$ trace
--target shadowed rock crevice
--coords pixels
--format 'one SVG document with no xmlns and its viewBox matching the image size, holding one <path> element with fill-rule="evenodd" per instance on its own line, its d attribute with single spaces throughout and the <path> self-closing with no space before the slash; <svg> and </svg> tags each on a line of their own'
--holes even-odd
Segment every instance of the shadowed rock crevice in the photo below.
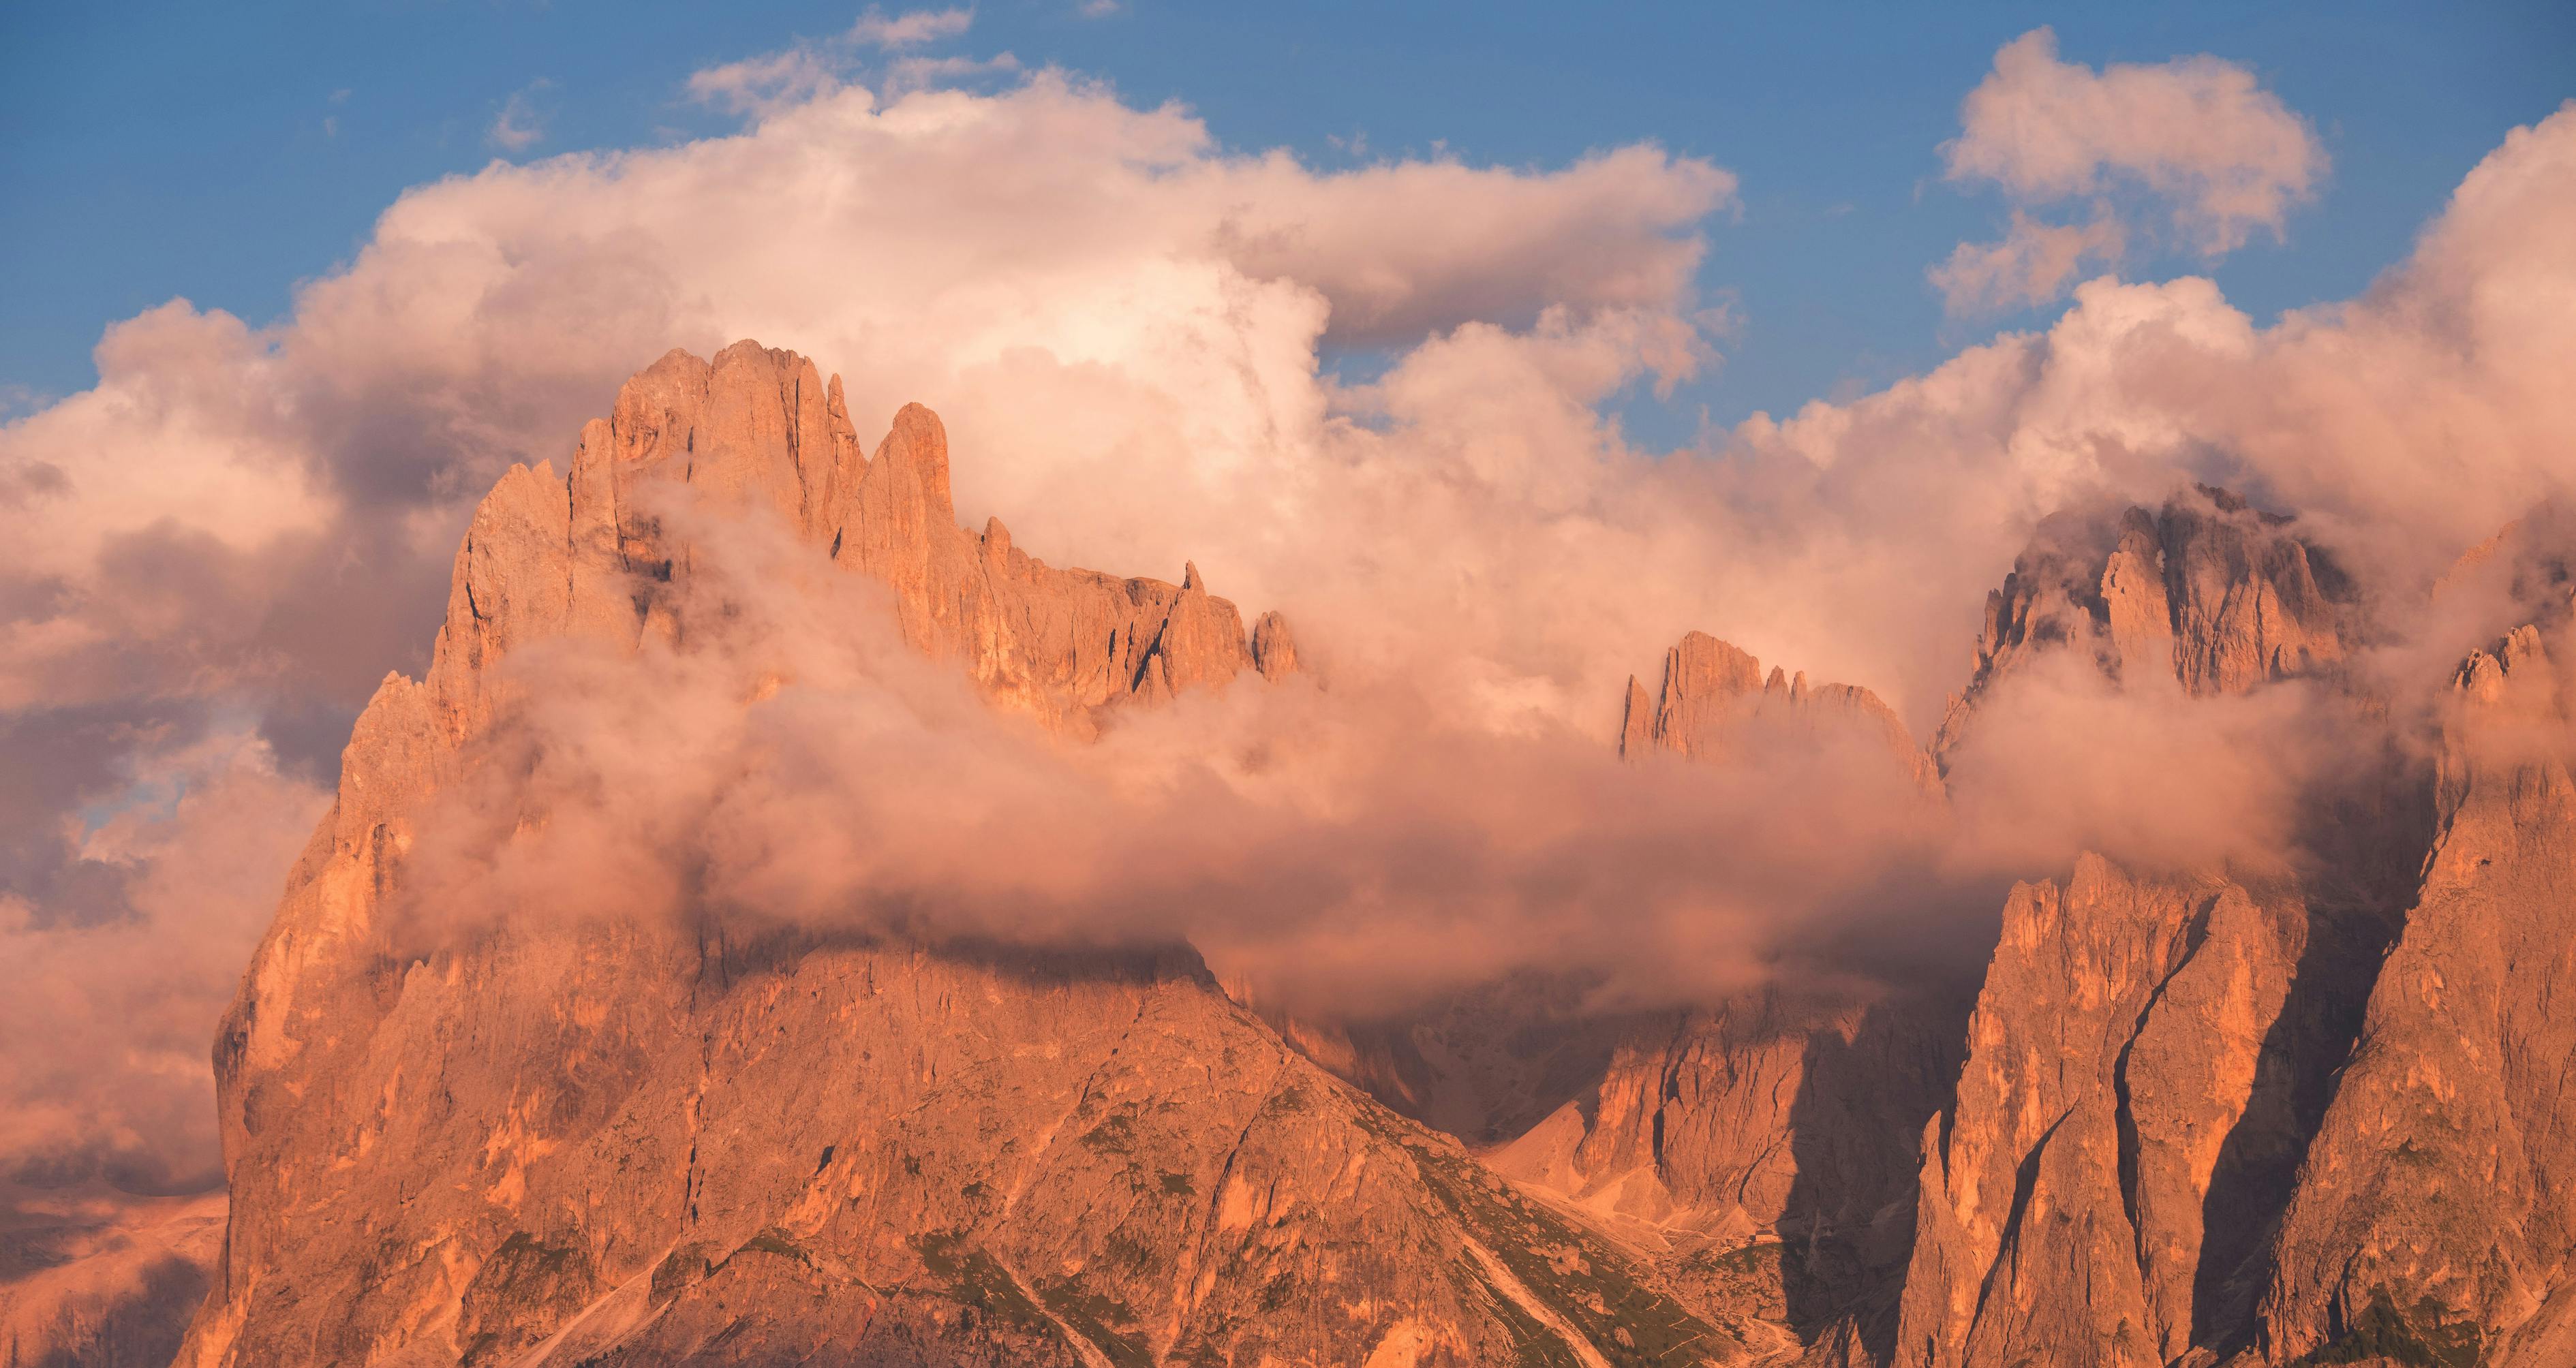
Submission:
<svg viewBox="0 0 2576 1368">
<path fill-rule="evenodd" d="M 1802 1344 L 1813 1347 L 1846 1334 L 1876 1363 L 1893 1355 L 1903 1278 L 1915 1237 L 1914 1175 L 1922 1164 L 1920 1142 L 1926 1123 L 1954 1109 L 1963 1035 L 1974 992 L 1953 983 L 1868 1005 L 1850 1038 L 1827 1031 L 1810 1035 L 1796 1099 L 1789 1109 L 1787 1136 L 1797 1175 L 1786 1202 L 1782 1229 L 1803 1228 L 1803 1242 L 1784 1240 L 1783 1275 L 1786 1320 Z M 1879 1133 L 1866 1139 L 1853 1135 L 1853 1095 L 1881 1089 L 1911 1102 L 1875 1119 Z"/>
</svg>

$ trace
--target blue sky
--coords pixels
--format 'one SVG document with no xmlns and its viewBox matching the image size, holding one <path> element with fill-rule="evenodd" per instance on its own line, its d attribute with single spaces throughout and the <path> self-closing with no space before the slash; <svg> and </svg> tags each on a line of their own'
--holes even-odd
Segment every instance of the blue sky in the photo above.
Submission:
<svg viewBox="0 0 2576 1368">
<path fill-rule="evenodd" d="M 1642 395 L 1625 408 L 1632 426 L 1685 437 L 1702 411 L 1719 424 L 1913 374 L 1992 329 L 2039 322 L 2045 313 L 1949 319 L 1923 271 L 1961 241 L 1995 237 L 2005 208 L 1993 191 L 1944 182 L 1938 149 L 1999 46 L 2038 24 L 2054 25 L 2064 59 L 2094 66 L 2207 52 L 2244 64 L 2316 129 L 2333 163 L 2320 196 L 2291 215 L 2285 244 L 2263 236 L 2211 267 L 2192 258 L 2131 259 L 2132 276 L 2208 271 L 2255 316 L 2355 293 L 2393 261 L 2477 158 L 2576 91 L 2576 7 L 2559 2 L 2466 5 L 1634 7 L 1599 13 L 1558 6 L 1182 6 L 1143 0 L 1100 18 L 1065 3 L 986 0 L 967 34 L 935 50 L 1060 66 L 1110 81 L 1132 104 L 1183 103 L 1231 149 L 1290 148 L 1318 167 L 1443 149 L 1470 162 L 1543 167 L 1640 139 L 1711 160 L 1741 175 L 1740 211 L 1715 220 L 1701 288 L 1740 317 L 1720 370 L 1661 403 Z M 294 285 L 344 263 L 401 189 L 503 156 L 488 134 L 514 96 L 542 135 L 513 158 L 672 141 L 733 126 L 682 91 L 691 71 L 847 29 L 859 8 L 840 3 L 731 8 L 584 3 L 383 3 L 16 7 L 0 38 L 0 388 L 10 412 L 91 383 L 90 348 L 105 325 L 178 295 L 264 323 L 287 310 Z"/>
</svg>

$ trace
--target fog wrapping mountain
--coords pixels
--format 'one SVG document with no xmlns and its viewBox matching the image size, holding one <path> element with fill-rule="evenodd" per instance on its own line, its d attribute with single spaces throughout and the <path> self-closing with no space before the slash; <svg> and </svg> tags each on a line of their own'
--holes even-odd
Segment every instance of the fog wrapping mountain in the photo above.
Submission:
<svg viewBox="0 0 2576 1368">
<path fill-rule="evenodd" d="M 556 815 L 507 796 L 534 756 L 514 740 L 553 652 L 683 660 L 723 625 L 692 587 L 721 575 L 729 527 L 770 528 L 887 596 L 903 642 L 1066 745 L 1183 697 L 1280 686 L 1301 668 L 1285 621 L 1243 616 L 1203 586 L 1059 569 L 955 522 L 939 420 L 907 407 L 871 456 L 810 362 L 743 343 L 707 362 L 676 352 L 631 381 L 583 435 L 568 476 L 514 468 L 475 513 L 427 677 L 388 677 L 350 738 L 337 804 L 297 866 L 216 1048 L 232 1205 L 223 1253 L 182 1364 L 1140 1364 L 1895 1363 L 1899 1365 L 2576 1362 L 2576 1103 L 2563 1097 L 2576 1014 L 2565 1002 L 2576 880 L 2576 793 L 2560 743 L 2576 693 L 2550 643 L 2567 615 L 2563 570 L 2537 574 L 2545 619 L 2462 664 L 2427 764 L 2393 746 L 2344 769 L 2289 849 L 2192 868 L 2132 868 L 2102 854 L 2012 891 L 1973 1008 L 1941 984 L 1770 984 L 1687 1010 L 1601 1013 L 1566 981 L 1507 981 L 1364 1029 L 1250 1011 L 1185 946 L 1052 945 L 760 918 L 708 903 L 666 915 L 440 918 L 426 869 L 461 801 L 507 836 L 544 837 Z M 1927 750 L 1867 688 L 1808 684 L 1700 632 L 1673 648 L 1656 695 L 1632 680 L 1619 745 L 1636 764 L 1727 765 L 1848 747 L 1933 812 L 2011 681 L 2054 660 L 2187 700 L 2244 695 L 2288 679 L 2387 712 L 2348 664 L 2372 643 L 2357 592 L 2295 523 L 2206 490 L 2103 524 L 2052 524 L 1991 601 L 1971 680 Z"/>
<path fill-rule="evenodd" d="M 938 420 L 908 408 L 870 460 L 809 362 L 743 344 L 706 363 L 675 354 L 625 387 L 613 419 L 587 428 L 569 480 L 516 469 L 485 500 L 459 554 L 448 620 L 426 681 L 389 678 L 352 736 L 337 807 L 313 840 L 220 1037 L 218 1067 L 234 1205 L 224 1258 L 180 1360 L 189 1364 L 946 1362 L 1103 1364 L 1157 1361 L 1519 1361 L 1597 1343 L 1655 1352 L 1706 1331 L 1623 1256 L 1315 1066 L 1224 995 L 1188 951 L 1053 953 L 651 919 L 499 923 L 425 957 L 393 954 L 392 913 L 427 806 L 505 753 L 487 744 L 516 704 L 502 661 L 558 635 L 597 634 L 621 649 L 687 629 L 662 609 L 706 551 L 643 513 L 654 482 L 685 482 L 719 505 L 762 506 L 839 560 L 891 584 L 906 637 L 966 663 L 991 696 L 1078 733 L 1099 713 L 1291 661 L 1276 619 L 1246 638 L 1234 608 L 1200 588 L 1056 569 L 953 525 Z"/>
<path fill-rule="evenodd" d="M 2546 1068 L 2568 1019 L 2481 1003 L 2468 1022 L 2399 1006 L 2446 970 L 2407 968 L 2424 957 L 2500 989 L 2509 963 L 2545 979 L 2566 944 L 2546 931 L 2565 911 L 2569 826 L 2563 762 L 2534 731 L 2504 764 L 2478 746 L 2510 672 L 2482 653 L 2464 665 L 2433 792 L 2420 768 L 2363 768 L 2360 789 L 2322 800 L 2299 849 L 2253 867 L 2151 875 L 2087 855 L 2065 881 L 2017 887 L 1970 1031 L 1956 1108 L 1925 1136 L 1919 1222 L 1895 1353 L 1899 1364 L 2272 1362 L 2545 1363 L 2565 1361 L 2564 1311 L 2547 1302 L 2565 1283 L 2561 1205 L 2525 1193 L 2552 1164 L 2527 1147 L 2567 1119 L 2554 1079 L 2481 1116 L 2460 1105 L 2535 1054 Z M 2203 489 L 2152 514 L 2132 509 L 2105 555 L 2037 547 L 1990 603 L 1974 681 L 1944 730 L 1951 742 L 1972 728 L 1977 697 L 2037 651 L 2075 650 L 2134 687 L 2177 686 L 2194 697 L 2244 691 L 2297 674 L 2334 679 L 2362 630 L 2340 576 L 2278 517 L 2255 514 L 2225 492 Z M 2524 626 L 2504 646 L 2526 679 L 2550 676 L 2537 631 Z M 2503 1183 L 2442 1200 L 2433 1164 Z M 2401 1115 L 2447 1140 L 2446 1160 L 2405 1134 Z M 2511 889 L 2462 916 L 2463 883 Z M 2511 853 L 2499 874 L 2492 856 L 2449 853 L 2477 842 Z M 2546 710 L 2545 687 L 2523 686 L 2517 707 Z M 2481 811 L 2472 798 L 2502 787 L 2517 797 Z M 2566 619 L 2564 580 L 2538 596 Z M 2550 1253 L 2513 1250 L 2525 1229 Z"/>
<path fill-rule="evenodd" d="M 2562 993 L 2576 971 L 2576 792 L 2565 757 L 2543 738 L 2566 733 L 2576 661 L 2552 659 L 2539 632 L 2527 625 L 2462 665 L 2438 763 L 2436 837 L 2402 935 L 2376 975 L 2359 1041 L 2343 1070 L 2284 1221 L 2276 1266 L 2263 1292 L 2259 1326 L 2265 1350 L 2276 1357 L 2325 1347 L 2347 1330 L 2449 1359 L 2539 1364 L 2576 1361 L 2576 1159 L 2566 1078 L 2576 1058 L 2576 1019 Z"/>
</svg>

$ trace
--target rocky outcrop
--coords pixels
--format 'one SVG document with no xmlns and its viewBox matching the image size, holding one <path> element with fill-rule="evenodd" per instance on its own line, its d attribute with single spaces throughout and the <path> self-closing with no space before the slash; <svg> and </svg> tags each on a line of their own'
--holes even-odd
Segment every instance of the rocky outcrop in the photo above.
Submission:
<svg viewBox="0 0 2576 1368">
<path fill-rule="evenodd" d="M 1925 1368 L 2016 1362 L 2160 1365 L 2209 1340 L 2229 1281 L 2260 1228 L 2259 1203 L 2227 1200 L 2278 1183 L 2301 1128 L 2282 1022 L 2309 928 L 2308 910 L 2292 889 L 2218 878 L 2145 878 L 2088 855 L 2066 881 L 2017 886 L 1967 1037 L 1968 1056 L 1952 1114 L 1926 1131 L 1915 1244 L 1905 1283 L 1895 1362 Z"/>
<path fill-rule="evenodd" d="M 1978 704 L 1998 683 L 2036 653 L 2062 649 L 2084 652 L 2108 674 L 2132 686 L 2170 682 L 2192 696 L 2242 692 L 2266 681 L 2336 666 L 2357 646 L 2360 626 L 2354 590 L 2326 552 L 2296 535 L 2294 519 L 2255 510 L 2229 491 L 2201 486 L 2168 500 L 2156 513 L 2133 507 L 2108 527 L 2065 518 L 2046 525 L 1998 590 L 1990 592 L 1967 686 L 1950 704 L 1932 750 L 1944 759 L 1962 742 Z"/>
<path fill-rule="evenodd" d="M 222 1262 L 181 1354 L 182 1364 L 763 1364 L 817 1360 L 962 1364 L 1662 1362 L 1711 1334 L 1645 1267 L 1324 1072 L 1224 995 L 1186 949 L 1089 952 L 947 944 L 729 920 L 711 911 L 583 919 L 521 908 L 424 946 L 391 926 L 437 797 L 480 769 L 528 685 L 502 662 L 554 636 L 691 648 L 671 595 L 727 555 L 724 538 L 787 527 L 841 565 L 883 581 L 907 638 L 968 670 L 992 698 L 1081 736 L 1126 707 L 1294 668 L 1295 648 L 1274 616 L 1246 642 L 1235 611 L 1202 587 L 1052 569 L 1012 547 L 997 523 L 977 537 L 953 526 L 939 422 L 911 407 L 864 462 L 837 397 L 799 357 L 741 344 L 707 363 L 675 353 L 627 386 L 611 419 L 587 427 L 568 481 L 515 469 L 486 497 L 459 552 L 450 609 L 425 679 L 388 678 L 352 733 L 337 805 L 313 837 L 218 1038 L 216 1061 L 231 1203 Z"/>
<path fill-rule="evenodd" d="M 890 587 L 905 638 L 927 653 L 960 661 L 993 699 L 1079 737 L 1094 734 L 1110 709 L 1131 699 L 1162 700 L 1195 686 L 1220 686 L 1248 668 L 1275 679 L 1295 670 L 1296 653 L 1284 620 L 1267 614 L 1250 642 L 1234 604 L 1210 594 L 1192 566 L 1179 584 L 1052 567 L 1018 549 L 997 517 L 976 534 L 959 528 L 951 499 L 947 439 L 938 417 L 917 404 L 904 407 L 870 457 L 854 435 L 837 376 L 827 385 L 804 358 L 740 342 L 709 362 L 675 351 L 622 387 L 611 417 L 586 424 L 572 463 L 568 522 L 557 510 L 563 491 L 541 475 L 513 476 L 494 492 L 507 533 L 509 563 L 474 561 L 458 579 L 469 624 L 479 623 L 472 588 L 544 598 L 506 614 L 541 635 L 562 621 L 570 630 L 628 637 L 669 627 L 654 611 L 650 584 L 686 572 L 697 549 L 662 529 L 682 486 L 698 508 L 768 519 Z"/>
<path fill-rule="evenodd" d="M 1862 1315 L 1904 1266 L 1921 1127 L 1946 1101 L 1958 1069 L 1956 1009 L 1932 994 L 1892 993 L 1872 999 L 1821 990 L 1791 992 L 1773 986 L 1630 1028 L 1595 1084 L 1487 1159 L 1497 1170 L 1564 1201 L 1613 1231 L 1663 1252 L 1677 1276 L 1697 1276 L 1713 1306 L 1779 1322 L 1799 1341 L 1816 1342 L 1839 1322 Z"/>
<path fill-rule="evenodd" d="M 1660 690 L 1651 698 L 1635 676 L 1628 683 L 1621 727 L 1620 754 L 1637 759 L 1655 751 L 1707 762 L 1740 761 L 1787 745 L 1808 753 L 1821 746 L 1848 743 L 1885 758 L 1912 781 L 1936 793 L 1941 787 L 1937 771 L 1895 712 L 1867 688 L 1845 684 L 1810 684 L 1803 670 L 1791 677 L 1777 665 L 1765 677 L 1755 657 L 1717 638 L 1693 630 L 1667 653 Z"/>
<path fill-rule="evenodd" d="M 2382 1353 L 2411 1363 L 2541 1365 L 2576 1362 L 2576 1100 L 2567 1086 L 2576 1065 L 2576 1016 L 2564 994 L 2576 977 L 2576 707 L 2567 641 L 2527 625 L 2462 665 L 2455 682 L 2438 771 L 2438 834 L 2402 936 L 2375 980 L 2364 1028 L 2300 1178 L 2261 1311 L 2262 1351 L 2275 1363 L 2304 1354 Z"/>
<path fill-rule="evenodd" d="M 2015 888 L 1970 1026 L 1955 1105 L 1928 1131 L 1894 1356 L 1901 1365 L 2211 1363 L 2252 1343 L 2255 1299 L 2270 1271 L 2282 1212 L 2319 1126 L 2424 845 L 2412 769 L 2396 757 L 2311 795 L 2300 844 L 2254 866 L 2147 872 L 2087 854 L 2067 878 Z M 2322 551 L 2296 538 L 2292 523 L 2207 487 L 2103 527 L 2061 523 L 2044 530 L 1990 601 L 1970 687 L 1953 703 L 1935 750 L 1947 759 L 1997 685 L 2047 652 L 2074 653 L 2126 689 L 2167 689 L 2187 698 L 2248 691 L 2272 680 L 2335 671 L 2361 638 L 2357 597 Z"/>
<path fill-rule="evenodd" d="M 1423 1093 L 1434 1100 L 1453 1078 L 1543 1080 L 1545 1087 L 1485 1085 L 1475 1094 L 1552 1102 L 1544 1111 L 1521 1111 L 1486 1160 L 1501 1172 L 1652 1256 L 1735 1333 L 1790 1357 L 1840 1342 L 1863 1359 L 1856 1326 L 1886 1319 L 1878 1305 L 1904 1266 L 1921 1127 L 1946 1101 L 1959 1064 L 1954 1043 L 1963 1009 L 1938 992 L 1773 987 L 1756 988 L 1698 1008 L 1609 1019 L 1557 1013 L 1522 1021 L 1540 997 L 1518 992 L 1519 1013 L 1499 1004 L 1451 1009 L 1413 1025 L 1404 1057 L 1432 1059 Z M 1894 712 L 1863 687 L 1810 684 L 1704 633 L 1691 632 L 1669 652 L 1658 692 L 1629 681 L 1620 752 L 1634 761 L 1664 755 L 1707 765 L 1812 764 L 1838 747 L 1937 800 L 1939 779 Z M 1494 1040 L 1526 1067 L 1516 1072 L 1479 1047 Z"/>
</svg>

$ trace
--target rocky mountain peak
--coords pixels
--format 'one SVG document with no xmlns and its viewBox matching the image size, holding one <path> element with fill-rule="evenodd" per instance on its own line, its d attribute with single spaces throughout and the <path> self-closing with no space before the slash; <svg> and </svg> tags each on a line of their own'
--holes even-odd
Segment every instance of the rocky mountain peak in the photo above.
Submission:
<svg viewBox="0 0 2576 1368">
<path fill-rule="evenodd" d="M 1791 675 L 1776 664 L 1766 676 L 1757 657 L 1706 633 L 1692 630 L 1667 652 L 1660 689 L 1652 697 L 1633 675 L 1628 683 L 1620 732 L 1619 752 L 1630 759 L 1660 753 L 1705 761 L 1722 761 L 1749 748 L 1782 740 L 1811 747 L 1820 740 L 1857 739 L 1874 751 L 1882 751 L 1909 780 L 1937 792 L 1940 782 L 1933 766 L 1894 711 L 1866 687 L 1843 684 L 1810 685 L 1804 670 Z"/>
<path fill-rule="evenodd" d="M 222 1259 L 179 1359 L 194 1368 L 316 1362 L 492 1366 L 932 1362 L 936 1363 L 1377 1362 L 1639 1361 L 1712 1336 L 1649 1268 L 1321 1070 L 1224 995 L 1186 949 L 1030 949 L 728 922 L 720 913 L 563 918 L 521 908 L 427 948 L 394 941 L 384 912 L 412 887 L 423 828 L 518 701 L 500 659 L 552 634 L 591 633 L 631 649 L 653 633 L 688 647 L 668 600 L 711 564 L 703 519 L 673 516 L 677 486 L 888 584 L 907 639 L 968 673 L 993 701 L 1082 736 L 1117 710 L 1298 668 L 1288 624 L 1273 612 L 1252 630 L 1188 568 L 1182 584 L 1047 567 L 990 520 L 980 536 L 955 526 L 939 419 L 907 406 L 871 458 L 861 456 L 838 394 L 801 358 L 743 343 L 707 362 L 675 352 L 629 382 L 609 418 L 586 426 L 567 481 L 545 466 L 510 470 L 473 515 L 428 677 L 388 677 L 356 727 L 335 807 L 299 864 L 217 1041 L 217 1073 L 231 1201 Z"/>
<path fill-rule="evenodd" d="M 2576 1361 L 2576 1298 L 2564 1276 L 2576 1258 L 2576 1130 L 2563 1081 L 2576 1069 L 2576 1027 L 2557 992 L 2576 972 L 2576 724 L 2563 636 L 2528 624 L 2465 659 L 2456 674 L 2436 780 L 2437 834 L 2401 936 L 2378 970 L 2363 1024 L 2281 1226 L 2278 1258 L 2259 1307 L 2262 1341 L 2275 1362 L 2365 1336 L 2419 1361 L 2542 1364 Z"/>
<path fill-rule="evenodd" d="M 2077 650 L 2129 688 L 2169 682 L 2191 696 L 2244 692 L 2268 680 L 2323 671 L 2343 661 L 2357 644 L 2361 625 L 2356 590 L 2327 552 L 2297 535 L 2294 518 L 2255 509 L 2231 491 L 2201 484 L 2152 510 L 2134 506 L 2106 525 L 2061 519 L 2043 528 L 1988 600 L 1967 686 L 1951 703 L 1932 749 L 1945 760 L 1963 739 L 1979 702 L 2020 664 L 2043 652 Z"/>
<path fill-rule="evenodd" d="M 2454 674 L 2434 766 L 2394 762 L 2358 790 L 2316 796 L 2335 837 L 2278 870 L 2145 874 L 2088 854 L 2068 879 L 2016 888 L 1973 1020 L 1955 1109 L 1928 1137 L 1894 1361 L 1909 1368 L 1991 1362 L 2546 1364 L 2576 1361 L 2576 1314 L 2561 1273 L 2576 1255 L 2562 1076 L 2576 1057 L 2576 1032 L 2540 987 L 2574 971 L 2563 910 L 2576 886 L 2576 751 L 2550 626 L 2527 625 L 2468 655 Z M 2017 650 L 2081 649 L 2130 687 L 2139 661 L 2161 664 L 2154 595 L 2163 590 L 2173 684 L 2199 696 L 2334 666 L 2353 643 L 2354 604 L 2330 562 L 2286 536 L 2291 523 L 2204 489 L 2185 507 L 2122 519 L 2085 620 L 2085 562 L 2057 548 L 2025 556 L 1999 617 L 2047 629 L 1989 634 L 1980 661 L 2010 669 Z M 2555 551 L 2512 550 L 2517 603 Z"/>
<path fill-rule="evenodd" d="M 1193 691 L 1262 687 L 1302 668 L 1284 618 L 1244 619 L 1188 561 L 1177 583 L 1047 566 L 995 519 L 958 527 L 939 417 L 907 405 L 871 451 L 857 440 L 840 385 L 794 354 L 741 343 L 704 360 L 676 351 L 628 381 L 569 462 L 509 470 L 473 513 L 428 674 L 388 677 L 351 735 L 339 798 L 298 865 L 216 1045 L 231 1206 L 222 1256 L 180 1362 L 639 1368 L 668 1362 L 1317 1363 L 2215 1364 L 2576 1362 L 2576 1112 L 2565 1099 L 2576 1043 L 2560 985 L 2576 979 L 2576 683 L 2561 610 L 2459 661 L 2434 760 L 2407 772 L 2409 835 L 2365 878 L 2331 845 L 2277 868 L 2138 872 L 2093 854 L 2012 888 L 1975 1008 L 1930 991 L 1776 982 L 1681 1008 L 1601 1015 L 1580 984 L 1532 974 L 1366 1038 L 1282 1032 L 1228 997 L 1188 949 L 961 946 L 723 916 L 508 917 L 425 948 L 389 934 L 387 909 L 413 894 L 432 801 L 474 777 L 521 684 L 497 663 L 549 637 L 686 650 L 696 618 L 672 605 L 731 550 L 721 518 L 801 543 L 819 569 L 881 582 L 905 640 L 1068 738 Z M 2050 527 L 1994 596 L 1946 746 L 1983 693 L 2042 652 L 2073 651 L 2122 686 L 2215 696 L 2339 667 L 2360 631 L 2353 589 L 2292 521 L 2204 488 L 2111 521 Z M 1691 632 L 1625 694 L 1621 754 L 1727 766 L 1762 750 L 1858 743 L 1937 796 L 1934 767 L 1883 701 Z M 2526 530 L 2489 557 L 2565 602 L 2565 544 Z"/>
<path fill-rule="evenodd" d="M 917 403 L 899 409 L 871 458 L 856 440 L 836 377 L 827 384 L 805 357 L 743 341 L 706 360 L 674 350 L 622 386 L 609 418 L 585 426 L 566 487 L 547 466 L 512 469 L 480 505 L 459 557 L 448 627 L 441 637 L 441 697 L 479 698 L 481 667 L 517 642 L 566 630 L 626 642 L 675 631 L 659 586 L 690 576 L 698 550 L 663 527 L 674 497 L 719 514 L 767 519 L 891 589 L 905 639 L 937 657 L 960 659 L 989 696 L 1075 737 L 1094 735 L 1111 710 L 1131 699 L 1163 699 L 1193 687 L 1219 687 L 1248 668 L 1275 679 L 1295 669 L 1287 627 L 1274 613 L 1261 657 L 1232 602 L 1206 594 L 1194 564 L 1181 584 L 1052 567 L 1018 549 L 997 517 L 979 535 L 958 527 L 951 493 L 949 441 L 939 416 Z M 460 728 L 482 713 L 474 702 L 457 715 Z"/>
</svg>

